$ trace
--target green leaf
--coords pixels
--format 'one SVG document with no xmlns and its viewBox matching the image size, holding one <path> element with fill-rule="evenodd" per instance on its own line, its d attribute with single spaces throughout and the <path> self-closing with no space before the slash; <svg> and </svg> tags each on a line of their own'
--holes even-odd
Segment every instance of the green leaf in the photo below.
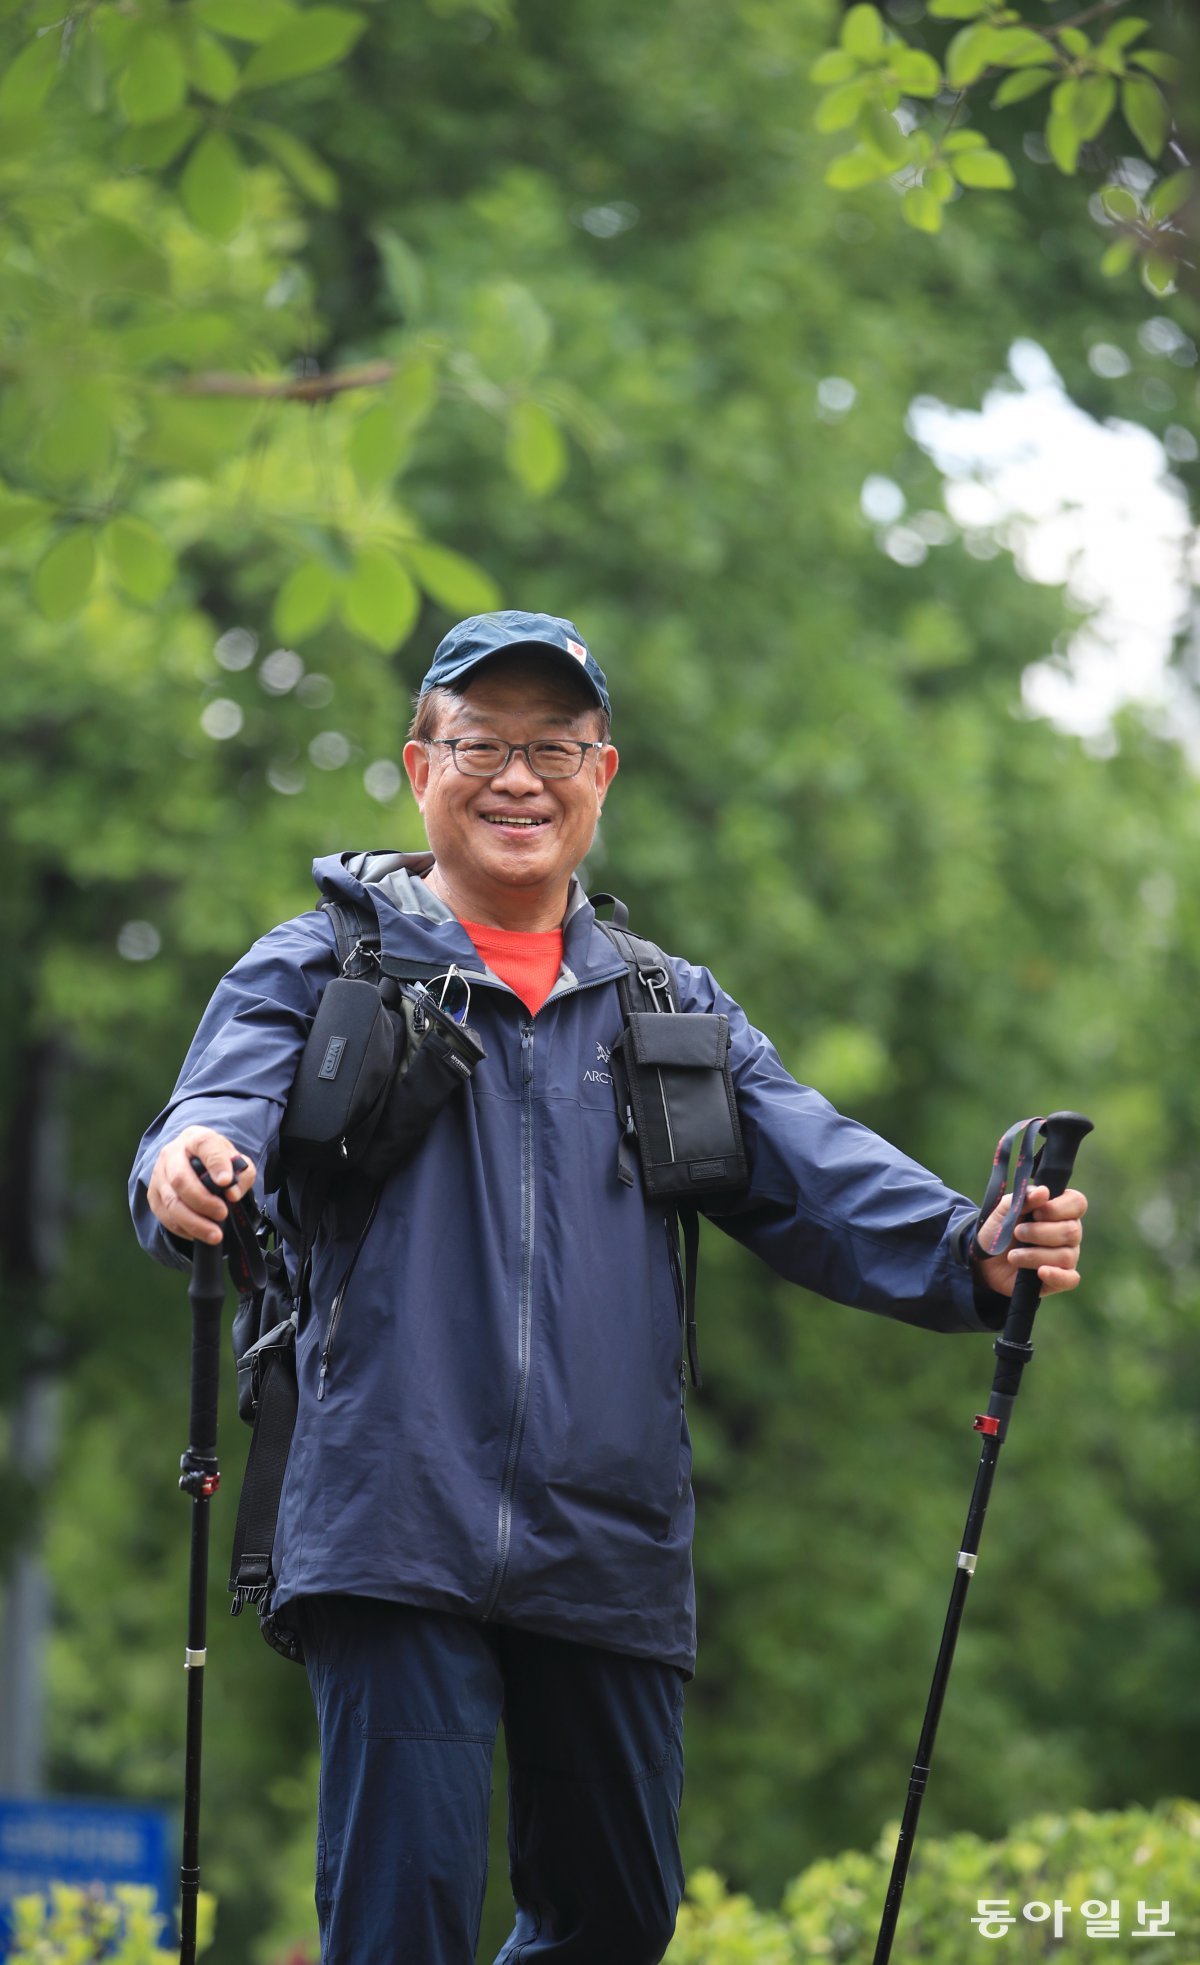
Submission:
<svg viewBox="0 0 1200 1965">
<path fill-rule="evenodd" d="M 192 0 L 190 11 L 203 25 L 231 37 L 254 43 L 264 43 L 283 33 L 300 17 L 297 9 L 287 0 Z"/>
<path fill-rule="evenodd" d="M 299 566 L 285 580 L 276 597 L 272 611 L 272 627 L 282 641 L 289 644 L 303 640 L 324 626 L 330 615 L 337 597 L 340 583 L 333 571 L 321 561 L 313 559 Z"/>
<path fill-rule="evenodd" d="M 134 43 L 131 58 L 118 84 L 118 99 L 128 122 L 138 124 L 159 121 L 171 115 L 183 105 L 187 84 L 182 56 L 174 38 L 153 29 L 146 29 Z"/>
<path fill-rule="evenodd" d="M 341 617 L 352 630 L 385 652 L 390 652 L 406 639 L 416 621 L 420 604 L 418 590 L 410 575 L 391 553 L 383 548 L 368 548 L 358 554 L 341 596 Z"/>
<path fill-rule="evenodd" d="M 1045 137 L 1050 156 L 1060 171 L 1067 175 L 1073 175 L 1076 171 L 1079 151 L 1082 141 L 1082 136 L 1078 126 L 1071 117 L 1052 112 L 1047 119 L 1045 127 Z"/>
<path fill-rule="evenodd" d="M 1072 111 L 1073 118 L 1080 128 L 1084 142 L 1097 137 L 1115 108 L 1117 100 L 1117 84 L 1110 76 L 1090 75 L 1080 79 Z"/>
<path fill-rule="evenodd" d="M 908 48 L 893 55 L 888 68 L 907 95 L 925 98 L 935 98 L 942 86 L 941 69 L 933 57 L 921 50 Z"/>
<path fill-rule="evenodd" d="M 121 221 L 97 213 L 69 230 L 57 241 L 54 256 L 62 283 L 71 292 L 101 294 L 117 288 L 161 295 L 169 289 L 168 263 L 148 236 Z"/>
<path fill-rule="evenodd" d="M 340 189 L 337 177 L 312 148 L 290 131 L 278 126 L 255 121 L 243 125 L 264 150 L 284 169 L 304 195 L 323 209 L 332 209 L 339 203 Z"/>
<path fill-rule="evenodd" d="M 917 229 L 931 233 L 940 231 L 943 223 L 944 209 L 942 202 L 931 190 L 922 186 L 914 186 L 905 192 L 901 207 L 903 216 L 907 223 Z"/>
<path fill-rule="evenodd" d="M 168 546 L 150 526 L 137 519 L 120 516 L 103 529 L 101 541 L 106 556 L 119 583 L 132 598 L 147 604 L 154 604 L 169 587 L 175 573 L 175 558 Z"/>
<path fill-rule="evenodd" d="M 1176 57 L 1162 51 L 1148 50 L 1135 52 L 1130 58 L 1131 63 L 1164 81 L 1176 82 L 1181 78 L 1182 72 L 1181 65 Z"/>
<path fill-rule="evenodd" d="M 826 50 L 817 60 L 809 71 L 809 80 L 820 86 L 827 86 L 850 79 L 858 72 L 858 64 L 854 57 L 842 48 Z"/>
<path fill-rule="evenodd" d="M 1013 26 L 989 30 L 989 62 L 1013 68 L 1043 65 L 1053 57 L 1053 46 L 1047 38 L 1029 27 Z"/>
<path fill-rule="evenodd" d="M 1117 222 L 1135 224 L 1140 216 L 1140 208 L 1137 198 L 1125 187 L 1110 185 L 1103 188 L 1100 195 L 1102 205 L 1106 213 Z"/>
<path fill-rule="evenodd" d="M 531 401 L 515 404 L 510 412 L 507 425 L 505 454 L 508 469 L 534 498 L 544 496 L 560 483 L 567 469 L 568 455 L 565 442 L 558 425 L 542 406 Z"/>
<path fill-rule="evenodd" d="M 45 619 L 56 623 L 68 619 L 80 611 L 88 595 L 95 574 L 95 548 L 91 532 L 86 527 L 75 527 L 59 536 L 39 562 L 32 579 L 32 593 L 35 604 Z"/>
<path fill-rule="evenodd" d="M 102 476 L 111 464 L 114 445 L 111 399 L 107 392 L 85 383 L 60 385 L 32 447 L 35 470 L 51 484 L 62 488 Z"/>
<path fill-rule="evenodd" d="M 4 541 L 30 526 L 44 521 L 50 517 L 55 508 L 40 500 L 22 497 L 0 498 L 0 542 Z"/>
<path fill-rule="evenodd" d="M 529 289 L 513 281 L 501 281 L 480 290 L 472 297 L 469 348 L 486 374 L 499 381 L 526 381 L 541 368 L 551 344 L 550 320 Z"/>
<path fill-rule="evenodd" d="M 238 89 L 240 77 L 237 64 L 222 43 L 210 34 L 200 32 L 196 35 L 188 54 L 187 71 L 193 86 L 210 99 L 222 104 L 230 101 Z"/>
<path fill-rule="evenodd" d="M 987 11 L 990 0 L 928 0 L 926 11 L 932 17 L 937 18 L 966 20 L 977 19 Z"/>
<path fill-rule="evenodd" d="M 244 89 L 262 88 L 322 70 L 339 62 L 352 48 L 367 25 L 365 16 L 347 9 L 330 6 L 316 7 L 297 15 L 290 25 L 267 41 L 252 54 L 243 72 L 242 83 Z"/>
<path fill-rule="evenodd" d="M 141 30 L 141 22 L 133 12 L 119 13 L 114 9 L 98 7 L 93 10 L 88 24 L 90 37 L 98 43 L 107 71 L 114 73 L 125 66 L 131 46 Z"/>
<path fill-rule="evenodd" d="M 427 417 L 436 403 L 439 392 L 438 367 L 432 356 L 422 354 L 404 361 L 398 369 L 388 389 L 388 400 L 392 410 L 410 432 L 416 429 Z"/>
<path fill-rule="evenodd" d="M 976 81 L 988 66 L 991 60 L 990 47 L 993 29 L 985 24 L 974 24 L 961 29 L 952 39 L 946 52 L 946 77 L 954 88 L 963 88 Z"/>
<path fill-rule="evenodd" d="M 141 368 L 164 361 L 179 365 L 190 366 L 237 358 L 244 348 L 239 324 L 224 313 L 199 311 L 187 304 L 166 317 L 116 331 L 115 342 L 126 359 Z"/>
<path fill-rule="evenodd" d="M 219 240 L 227 239 L 237 230 L 244 213 L 245 185 L 238 152 L 231 139 L 221 131 L 210 130 L 195 147 L 182 174 L 179 186 L 183 205 L 195 225 Z"/>
<path fill-rule="evenodd" d="M 999 109 L 1029 98 L 1038 93 L 1055 79 L 1056 71 L 1049 69 L 1029 68 L 1015 71 L 1000 84 L 992 98 L 992 106 Z"/>
<path fill-rule="evenodd" d="M 501 592 L 489 574 L 468 558 L 439 545 L 420 543 L 404 547 L 405 559 L 425 591 L 435 603 L 449 612 L 463 617 L 495 610 L 501 605 Z"/>
<path fill-rule="evenodd" d="M 832 188 L 843 190 L 858 188 L 891 175 L 893 166 L 875 150 L 861 145 L 834 158 L 824 174 L 824 182 Z"/>
<path fill-rule="evenodd" d="M 876 99 L 866 104 L 859 121 L 859 133 L 868 144 L 873 146 L 895 169 L 908 161 L 910 154 L 910 140 L 886 108 Z"/>
<path fill-rule="evenodd" d="M 1150 212 L 1156 220 L 1165 221 L 1181 209 L 1195 193 L 1200 182 L 1200 172 L 1193 168 L 1179 171 L 1161 180 L 1150 193 L 1148 204 Z"/>
<path fill-rule="evenodd" d="M 44 105 L 58 75 L 61 50 L 61 34 L 49 30 L 28 43 L 7 67 L 0 82 L 0 116 L 7 118 L 13 115 L 30 113 Z"/>
<path fill-rule="evenodd" d="M 410 447 L 409 430 L 388 404 L 380 403 L 370 408 L 359 418 L 352 431 L 347 446 L 347 454 L 360 489 L 367 495 L 372 495 L 392 480 L 406 458 Z"/>
<path fill-rule="evenodd" d="M 1055 115 L 1075 121 L 1075 105 L 1080 84 L 1079 78 L 1072 75 L 1060 80 L 1055 87 L 1051 97 L 1051 112 Z"/>
<path fill-rule="evenodd" d="M 1170 125 L 1170 115 L 1165 99 L 1155 83 L 1147 76 L 1128 76 L 1121 85 L 1121 107 L 1126 123 L 1150 158 L 1155 159 L 1161 154 Z"/>
<path fill-rule="evenodd" d="M 174 116 L 132 127 L 122 133 L 116 144 L 116 159 L 123 167 L 156 170 L 166 167 L 182 152 L 200 127 L 201 119 L 197 110 L 185 107 Z"/>
<path fill-rule="evenodd" d="M 1096 68 L 1119 78 L 1125 74 L 1127 65 L 1123 53 L 1118 49 L 1109 48 L 1101 44 L 1094 50 L 1094 64 Z"/>
<path fill-rule="evenodd" d="M 953 197 L 955 186 L 955 175 L 946 164 L 936 163 L 925 170 L 922 179 L 923 186 L 934 194 L 943 204 Z"/>
<path fill-rule="evenodd" d="M 842 49 L 861 62 L 872 63 L 882 58 L 885 48 L 885 33 L 883 19 L 878 9 L 872 4 L 855 4 L 850 7 L 843 18 L 840 39 Z"/>
<path fill-rule="evenodd" d="M 817 106 L 814 117 L 815 128 L 822 133 L 831 133 L 851 126 L 856 120 L 870 92 L 869 80 L 860 79 L 837 86 L 824 96 Z"/>
<path fill-rule="evenodd" d="M 424 313 L 426 294 L 426 282 L 423 268 L 415 253 L 401 237 L 386 227 L 379 227 L 372 232 L 373 241 L 380 256 L 384 287 L 388 297 L 401 317 L 411 322 L 420 319 Z"/>
<path fill-rule="evenodd" d="M 979 149 L 987 147 L 987 140 L 983 133 L 974 129 L 953 129 L 941 139 L 940 150 L 946 155 L 953 155 L 968 149 Z"/>
<path fill-rule="evenodd" d="M 1176 267 L 1173 261 L 1160 255 L 1150 254 L 1142 261 L 1141 274 L 1143 282 L 1149 291 L 1159 298 L 1165 297 L 1171 293 L 1175 286 Z"/>
<path fill-rule="evenodd" d="M 1106 31 L 1100 44 L 1101 48 L 1113 50 L 1123 50 L 1149 29 L 1149 22 L 1142 18 L 1128 16 L 1114 22 Z"/>
<path fill-rule="evenodd" d="M 1136 249 L 1132 240 L 1122 239 L 1114 242 L 1107 247 L 1100 261 L 1100 270 L 1103 276 L 1109 278 L 1117 277 L 1127 271 L 1134 259 Z"/>
<path fill-rule="evenodd" d="M 149 424 L 140 441 L 139 459 L 150 467 L 176 473 L 205 475 L 247 445 L 252 427 L 262 411 L 255 401 L 189 398 L 156 393 L 151 403 Z"/>
<path fill-rule="evenodd" d="M 967 187 L 987 189 L 1012 189 L 1015 183 L 1015 176 L 1007 157 L 991 148 L 966 151 L 953 160 L 952 168 L 960 183 Z"/>
<path fill-rule="evenodd" d="M 7 163 L 28 155 L 45 141 L 46 120 L 37 110 L 26 115 L 16 110 L 0 116 L 0 162 Z"/>
<path fill-rule="evenodd" d="M 1066 25 L 1058 30 L 1058 39 L 1063 49 L 1075 58 L 1086 60 L 1093 56 L 1093 46 L 1087 34 L 1077 27 Z"/>
</svg>

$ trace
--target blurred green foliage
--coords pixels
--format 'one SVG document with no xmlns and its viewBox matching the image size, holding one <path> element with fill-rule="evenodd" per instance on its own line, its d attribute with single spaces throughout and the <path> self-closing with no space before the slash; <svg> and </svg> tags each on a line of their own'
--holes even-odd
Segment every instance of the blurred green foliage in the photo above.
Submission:
<svg viewBox="0 0 1200 1965">
<path fill-rule="evenodd" d="M 11 1965 L 89 1965 L 102 1959 L 109 1965 L 167 1965 L 179 1955 L 177 1943 L 163 1941 L 168 1920 L 155 1909 L 154 1892 L 149 1888 L 117 1886 L 107 1893 L 56 1884 L 47 1897 L 27 1896 L 15 1901 L 11 1945 L 6 1953 Z M 197 1951 L 204 1952 L 212 1944 L 216 1909 L 208 1893 L 201 1893 L 197 1905 Z"/>
<path fill-rule="evenodd" d="M 1110 1814 L 1043 1815 L 1019 1822 L 1003 1840 L 990 1844 L 966 1832 L 921 1844 L 906 1890 L 896 1942 L 911 1965 L 959 1965 L 969 1948 L 974 1958 L 980 1940 L 1003 1943 L 1002 1960 L 1092 1960 L 1097 1941 L 1113 1965 L 1136 1965 L 1157 1930 L 1179 1958 L 1194 1952 L 1200 1932 L 1195 1914 L 1194 1887 L 1200 1808 L 1183 1800 Z M 873 1953 L 894 1850 L 894 1829 L 872 1854 L 855 1851 L 812 1866 L 787 1887 L 780 1912 L 759 1912 L 744 1895 L 730 1894 L 716 1874 L 705 1869 L 692 1877 L 667 1965 L 867 1965 Z"/>
<path fill-rule="evenodd" d="M 717 971 L 797 1072 L 966 1191 L 980 1191 L 995 1135 L 1018 1113 L 1075 1104 L 1098 1122 L 1078 1170 L 1092 1198 L 1085 1290 L 1048 1308 L 994 1500 L 923 1825 L 995 1838 L 1031 1812 L 1145 1804 L 1192 1788 L 1200 1723 L 1194 1465 L 1198 1384 L 1195 1187 L 1199 804 L 1181 745 L 1136 709 L 1090 747 L 1025 710 L 1024 668 L 1065 648 L 1080 605 L 1017 574 L 1006 525 L 960 527 L 906 419 L 915 397 L 978 408 L 1018 336 L 1036 336 L 1081 408 L 1169 441 L 1172 484 L 1196 508 L 1196 303 L 1105 280 L 1077 186 L 994 128 L 1017 178 L 1012 198 L 971 200 L 937 237 L 896 224 L 901 185 L 829 191 L 811 68 L 838 33 L 834 0 L 592 0 L 295 10 L 286 0 L 123 5 L 0 7 L 10 118 L 0 150 L 4 357 L 1 826 L 5 868 L 0 1073 L 8 1125 L 0 1252 L 11 1315 L 0 1375 L 6 1410 L 35 1371 L 63 1384 L 62 1450 L 45 1490 L 7 1455 L 0 1550 L 42 1534 L 55 1589 L 50 1752 L 56 1788 L 170 1800 L 181 1792 L 186 1516 L 174 1483 L 186 1426 L 187 1325 L 180 1279 L 151 1269 L 131 1242 L 121 1184 L 219 971 L 276 918 L 308 905 L 314 853 L 421 842 L 397 769 L 411 693 L 450 620 L 494 600 L 577 618 L 611 677 L 622 765 L 589 874 L 629 901 L 635 926 Z M 700 1284 L 706 1391 L 695 1401 L 701 1670 L 689 1696 L 685 1853 L 768 1902 L 817 1858 L 871 1845 L 900 1800 L 948 1592 L 991 1355 L 798 1296 L 710 1231 Z M 216 1957 L 263 1964 L 311 1934 L 312 1724 L 304 1678 L 223 1620 L 219 1510 L 206 1722 L 204 1872 L 223 1905 Z M 230 1522 L 244 1444 L 229 1381 L 222 1451 Z M 863 509 L 869 476 L 887 479 L 915 548 Z M 501 1842 L 484 1944 L 505 1928 Z M 57 1263 L 37 1250 L 49 1217 L 61 1222 Z M 1176 679 L 1196 673 L 1182 613 Z"/>
</svg>

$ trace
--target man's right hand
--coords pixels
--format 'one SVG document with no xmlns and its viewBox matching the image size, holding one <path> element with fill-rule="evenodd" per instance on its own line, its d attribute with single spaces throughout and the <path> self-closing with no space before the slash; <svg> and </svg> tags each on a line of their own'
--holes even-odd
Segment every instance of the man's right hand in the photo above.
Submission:
<svg viewBox="0 0 1200 1965">
<path fill-rule="evenodd" d="M 252 1187 L 257 1169 L 228 1139 L 208 1127 L 190 1126 L 160 1150 L 147 1189 L 150 1208 L 160 1223 L 176 1237 L 216 1244 L 223 1240 L 223 1224 L 228 1211 L 224 1200 L 209 1192 L 190 1165 L 193 1156 L 202 1161 L 213 1181 L 225 1190 L 229 1200 L 238 1200 Z M 240 1160 L 242 1170 L 235 1175 L 233 1161 Z"/>
</svg>

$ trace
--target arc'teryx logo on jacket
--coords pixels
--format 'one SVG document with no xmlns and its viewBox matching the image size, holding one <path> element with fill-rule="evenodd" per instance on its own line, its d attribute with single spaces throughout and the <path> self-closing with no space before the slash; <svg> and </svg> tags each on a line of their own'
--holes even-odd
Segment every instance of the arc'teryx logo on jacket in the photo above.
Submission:
<svg viewBox="0 0 1200 1965">
<path fill-rule="evenodd" d="M 583 1080 L 584 1084 L 612 1085 L 611 1072 L 593 1067 L 584 1073 Z M 610 1048 L 597 1041 L 596 1048 L 596 1057 L 600 1065 L 607 1066 L 610 1061 Z"/>
</svg>

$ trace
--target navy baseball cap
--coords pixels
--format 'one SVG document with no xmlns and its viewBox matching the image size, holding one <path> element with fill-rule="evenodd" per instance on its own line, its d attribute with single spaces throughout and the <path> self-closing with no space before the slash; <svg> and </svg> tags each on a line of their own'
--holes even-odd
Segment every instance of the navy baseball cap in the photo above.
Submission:
<svg viewBox="0 0 1200 1965">
<path fill-rule="evenodd" d="M 516 649 L 541 651 L 573 669 L 587 685 L 606 714 L 612 714 L 605 675 L 595 661 L 575 624 L 566 619 L 537 613 L 509 610 L 473 616 L 456 624 L 437 646 L 432 664 L 421 683 L 420 697 L 434 687 L 453 685 L 491 657 Z"/>
</svg>

